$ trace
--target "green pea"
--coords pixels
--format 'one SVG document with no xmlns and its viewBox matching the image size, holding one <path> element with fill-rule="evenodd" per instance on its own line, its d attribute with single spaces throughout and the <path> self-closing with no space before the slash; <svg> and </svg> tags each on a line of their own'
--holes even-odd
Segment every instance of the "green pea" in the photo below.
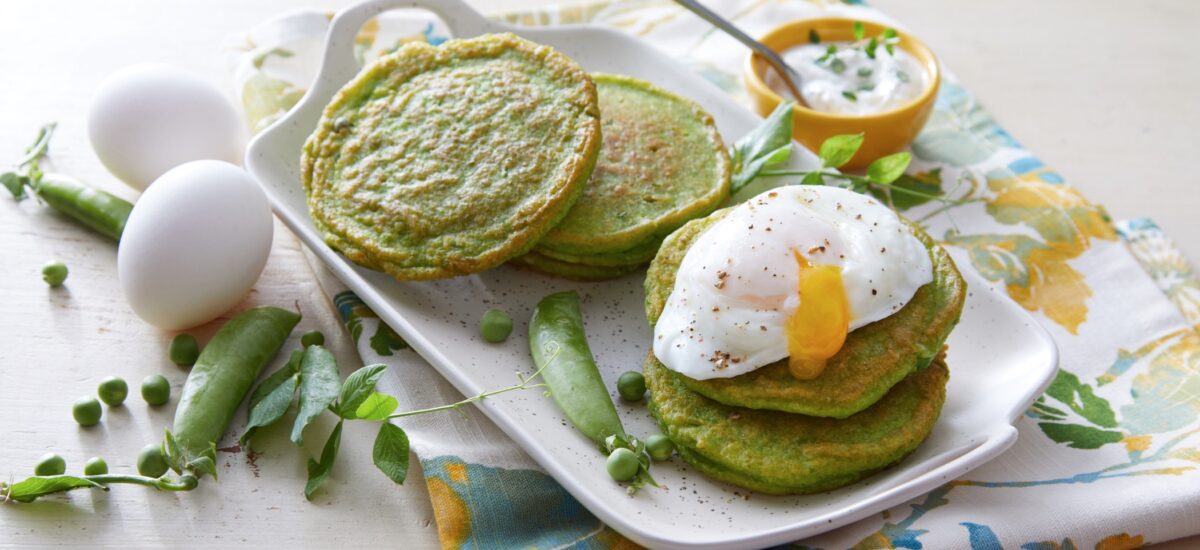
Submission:
<svg viewBox="0 0 1200 550">
<path fill-rule="evenodd" d="M 189 367 L 194 365 L 200 353 L 199 346 L 195 337 L 189 334 L 178 334 L 171 340 L 168 351 L 170 360 L 179 367 Z"/>
<path fill-rule="evenodd" d="M 51 287 L 59 287 L 64 283 L 68 275 L 68 268 L 62 261 L 51 261 L 44 265 L 42 271 L 43 280 Z"/>
<path fill-rule="evenodd" d="M 84 475 L 92 476 L 95 475 L 103 475 L 108 473 L 108 466 L 104 459 L 97 457 L 93 457 L 85 463 L 83 470 Z"/>
<path fill-rule="evenodd" d="M 85 396 L 77 400 L 73 406 L 72 413 L 74 418 L 80 426 L 87 427 L 93 426 L 99 423 L 102 415 L 102 409 L 99 401 L 93 397 Z"/>
<path fill-rule="evenodd" d="M 607 471 L 612 478 L 619 482 L 628 481 L 634 478 L 639 469 L 639 462 L 635 453 L 629 449 L 625 448 L 616 448 L 609 456 L 606 463 L 606 467 Z"/>
<path fill-rule="evenodd" d="M 113 376 L 109 376 L 101 381 L 98 388 L 98 395 L 101 401 L 111 407 L 121 406 L 128 395 L 128 384 L 121 378 Z"/>
<path fill-rule="evenodd" d="M 145 377 L 141 385 L 141 395 L 146 402 L 151 405 L 162 405 L 168 402 L 170 398 L 170 385 L 166 378 L 161 375 L 156 374 Z"/>
<path fill-rule="evenodd" d="M 315 330 L 304 333 L 301 337 L 301 345 L 306 348 L 315 345 L 323 345 L 325 341 L 325 338 L 322 332 Z"/>
<path fill-rule="evenodd" d="M 56 453 L 48 453 L 43 455 L 35 467 L 34 472 L 36 476 L 44 476 L 61 475 L 65 473 L 66 466 L 65 459 Z"/>
<path fill-rule="evenodd" d="M 672 441 L 664 435 L 660 434 L 656 434 L 648 437 L 645 441 L 646 451 L 655 461 L 664 461 L 669 459 L 674 451 L 674 445 Z"/>
<path fill-rule="evenodd" d="M 487 341 L 493 343 L 499 343 L 505 341 L 512 331 L 513 325 L 511 318 L 503 311 L 498 309 L 490 309 L 484 313 L 479 322 L 479 330 L 482 337 Z"/>
<path fill-rule="evenodd" d="M 160 444 L 151 443 L 145 446 L 141 451 L 137 459 L 137 470 L 140 475 L 156 478 L 165 474 L 168 469 L 168 466 L 162 452 L 162 448 Z"/>
<path fill-rule="evenodd" d="M 617 386 L 618 393 L 623 400 L 631 402 L 638 402 L 642 400 L 646 392 L 646 386 L 644 377 L 641 373 L 634 371 L 627 371 L 618 377 Z"/>
</svg>

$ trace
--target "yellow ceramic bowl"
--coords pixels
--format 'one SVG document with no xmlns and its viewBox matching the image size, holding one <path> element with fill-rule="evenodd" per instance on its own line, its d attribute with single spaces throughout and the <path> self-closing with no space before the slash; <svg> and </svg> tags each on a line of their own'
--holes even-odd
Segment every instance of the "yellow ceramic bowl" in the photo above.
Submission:
<svg viewBox="0 0 1200 550">
<path fill-rule="evenodd" d="M 926 45 L 907 33 L 897 32 L 900 40 L 896 47 L 904 50 L 917 59 L 928 73 L 930 85 L 914 100 L 891 110 L 867 115 L 848 115 L 819 112 L 798 104 L 794 110 L 794 138 L 813 151 L 817 151 L 824 140 L 835 135 L 865 133 L 864 143 L 854 158 L 843 168 L 854 169 L 864 167 L 877 158 L 896 152 L 910 145 L 926 122 L 933 108 L 941 78 L 938 61 Z M 793 47 L 808 44 L 810 31 L 815 29 L 823 42 L 853 41 L 853 26 L 855 19 L 835 17 L 792 21 L 774 29 L 759 40 L 777 53 Z M 760 56 L 752 54 L 747 57 L 743 75 L 749 95 L 756 109 L 762 116 L 766 116 L 778 106 L 782 99 L 764 80 L 768 65 Z M 885 30 L 884 25 L 863 21 L 868 36 L 877 36 Z"/>
</svg>

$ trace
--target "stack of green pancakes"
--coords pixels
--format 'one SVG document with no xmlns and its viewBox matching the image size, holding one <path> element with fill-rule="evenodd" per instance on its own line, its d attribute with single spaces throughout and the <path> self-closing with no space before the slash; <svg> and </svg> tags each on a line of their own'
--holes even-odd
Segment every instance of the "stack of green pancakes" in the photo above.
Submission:
<svg viewBox="0 0 1200 550">
<path fill-rule="evenodd" d="M 595 84 L 575 62 L 556 51 L 507 33 L 445 42 L 439 46 L 411 42 L 370 64 L 335 95 L 303 149 L 301 175 L 313 223 L 329 245 L 357 264 L 386 272 L 400 280 L 434 279 L 481 272 L 528 251 L 567 214 L 585 188 L 600 151 L 600 116 Z"/>
<path fill-rule="evenodd" d="M 406 280 L 437 279 L 480 272 L 510 261 L 537 271 L 578 280 L 605 280 L 632 272 L 653 258 L 663 238 L 686 222 L 714 211 L 729 195 L 730 160 L 712 118 L 696 104 L 640 80 L 621 76 L 589 75 L 564 54 L 508 33 L 448 41 L 438 46 L 412 42 L 373 62 L 335 94 L 302 151 L 301 176 L 312 220 L 328 244 L 355 263 Z"/>
<path fill-rule="evenodd" d="M 594 171 L 581 196 L 560 224 L 554 227 L 527 254 L 516 259 L 515 263 L 541 272 L 578 280 L 600 280 L 619 276 L 632 272 L 653 259 L 664 237 L 688 221 L 709 214 L 729 197 L 730 165 L 728 154 L 711 116 L 693 102 L 656 87 L 647 82 L 624 76 L 594 74 L 602 126 L 602 147 Z"/>
<path fill-rule="evenodd" d="M 949 375 L 941 349 L 960 316 L 966 293 L 965 284 L 948 254 L 915 225 L 909 228 L 926 245 L 933 267 L 933 276 L 900 311 L 849 333 L 841 350 L 829 360 L 823 374 L 812 380 L 798 380 L 790 375 L 786 359 L 733 378 L 697 380 L 669 370 L 650 353 L 643 370 L 651 393 L 650 410 L 683 459 L 710 477 L 767 494 L 801 494 L 825 491 L 850 484 L 904 458 L 928 436 L 940 412 Z M 694 239 L 722 215 L 724 211 L 688 223 L 665 240 L 646 277 L 646 314 L 653 328 L 674 286 L 676 270 Z"/>
</svg>

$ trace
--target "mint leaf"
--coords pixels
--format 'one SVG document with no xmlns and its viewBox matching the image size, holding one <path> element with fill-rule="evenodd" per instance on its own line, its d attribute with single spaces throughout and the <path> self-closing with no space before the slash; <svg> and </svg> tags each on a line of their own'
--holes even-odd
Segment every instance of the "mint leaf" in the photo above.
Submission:
<svg viewBox="0 0 1200 550">
<path fill-rule="evenodd" d="M 790 157 L 793 119 L 792 113 L 794 105 L 790 102 L 784 102 L 779 105 L 762 123 L 735 143 L 730 152 L 733 169 L 731 180 L 731 192 L 736 192 L 754 180 L 765 167 L 784 162 Z"/>
<path fill-rule="evenodd" d="M 864 39 L 866 34 L 865 25 L 860 21 L 855 21 L 853 24 L 853 34 L 856 40 L 860 40 Z"/>
<path fill-rule="evenodd" d="M 840 74 L 844 72 L 847 67 L 844 61 L 840 58 L 835 57 L 831 60 L 829 68 L 835 73 Z"/>
<path fill-rule="evenodd" d="M 900 152 L 876 159 L 868 166 L 867 173 L 868 178 L 873 182 L 883 184 L 889 184 L 895 181 L 902 176 L 913 158 L 910 152 Z"/>
<path fill-rule="evenodd" d="M 838 168 L 850 161 L 860 148 L 864 140 L 864 134 L 858 134 L 833 136 L 825 140 L 820 147 L 819 156 L 824 167 Z"/>
<path fill-rule="evenodd" d="M 277 388 L 298 372 L 304 353 L 303 349 L 297 349 L 292 352 L 287 363 L 282 367 L 270 375 L 255 389 L 251 395 L 249 403 L 249 408 L 253 409 L 255 406 L 266 398 Z"/>
<path fill-rule="evenodd" d="M 842 96 L 849 100 L 853 102 L 857 102 L 857 95 L 853 92 L 847 90 L 842 92 Z"/>
<path fill-rule="evenodd" d="M 876 59 L 876 51 L 879 45 L 878 39 L 872 37 L 864 49 L 864 51 L 870 59 Z"/>
<path fill-rule="evenodd" d="M 340 446 L 340 440 L 343 424 L 340 419 L 329 436 L 323 448 L 319 462 L 310 458 L 307 465 L 308 477 L 304 491 L 306 499 L 310 500 L 313 494 L 327 478 L 331 470 Z M 310 349 L 317 346 L 310 346 Z"/>
<path fill-rule="evenodd" d="M 409 460 L 409 442 L 406 434 L 403 429 L 386 421 L 381 426 L 374 443 L 372 458 L 378 469 L 394 482 L 402 485 L 406 479 Z"/>
<path fill-rule="evenodd" d="M 857 76 L 864 78 L 870 77 L 873 72 L 873 69 L 866 67 L 862 67 L 857 70 Z"/>
<path fill-rule="evenodd" d="M 322 346 L 314 345 L 305 349 L 300 365 L 300 387 L 299 412 L 296 418 L 291 435 L 291 440 L 298 445 L 303 443 L 302 431 L 305 427 L 337 398 L 341 387 L 341 381 L 334 356 Z"/>
<path fill-rule="evenodd" d="M 42 496 L 54 493 L 82 488 L 96 488 L 108 491 L 106 486 L 82 477 L 67 475 L 58 475 L 54 476 L 34 476 L 11 485 L 0 483 L 0 501 L 6 498 L 20 502 L 30 502 Z"/>
<path fill-rule="evenodd" d="M 887 203 L 890 195 L 891 205 L 900 210 L 906 210 L 928 202 L 944 195 L 942 188 L 941 167 L 931 170 L 911 175 L 907 174 L 902 175 L 887 187 L 874 186 L 869 189 L 873 196 Z"/>
<path fill-rule="evenodd" d="M 821 172 L 817 171 L 813 171 L 804 175 L 803 179 L 801 181 L 801 185 L 823 185 L 824 181 Z"/>
<path fill-rule="evenodd" d="M 895 38 L 897 38 L 898 34 L 896 30 L 892 28 L 887 28 L 883 31 L 882 35 L 885 40 L 889 40 Z"/>
<path fill-rule="evenodd" d="M 378 380 L 387 368 L 385 364 L 375 364 L 360 368 L 349 376 L 343 384 L 338 400 L 334 407 L 334 412 L 344 419 L 356 419 L 355 413 L 361 404 L 373 394 Z"/>
<path fill-rule="evenodd" d="M 745 183 L 731 184 L 731 190 L 739 190 L 744 187 L 757 178 L 760 173 L 767 167 L 780 164 L 786 162 L 790 156 L 792 149 L 790 144 L 781 147 L 753 161 L 743 172 L 745 179 Z"/>
<path fill-rule="evenodd" d="M 246 445 L 259 428 L 267 426 L 279 420 L 290 409 L 299 380 L 299 371 L 304 352 L 300 349 L 293 351 L 286 365 L 267 377 L 253 392 L 248 405 L 249 417 L 246 430 L 239 440 L 240 445 Z"/>
<path fill-rule="evenodd" d="M 810 29 L 808 35 L 808 39 L 811 44 L 820 44 L 820 37 L 818 33 L 815 29 Z"/>
<path fill-rule="evenodd" d="M 270 378 L 259 386 L 261 390 L 270 382 L 275 386 L 256 403 L 252 403 L 246 430 L 239 440 L 240 445 L 246 445 L 251 439 L 258 429 L 272 424 L 284 416 L 292 404 L 299 381 L 300 375 L 295 372 L 290 372 L 290 376 L 281 380 L 276 384 Z M 274 373 L 272 377 L 279 374 L 289 374 L 289 370 L 285 368 Z"/>
<path fill-rule="evenodd" d="M 386 420 L 398 407 L 398 402 L 396 398 L 386 394 L 375 392 L 365 399 L 355 412 L 354 416 L 358 419 L 365 420 Z"/>
</svg>

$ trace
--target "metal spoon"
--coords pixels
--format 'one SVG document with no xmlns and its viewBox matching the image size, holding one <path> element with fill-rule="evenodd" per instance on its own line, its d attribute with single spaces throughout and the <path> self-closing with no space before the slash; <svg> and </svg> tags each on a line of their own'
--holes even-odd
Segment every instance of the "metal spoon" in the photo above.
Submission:
<svg viewBox="0 0 1200 550">
<path fill-rule="evenodd" d="M 743 32 L 730 22 L 710 10 L 695 0 L 674 0 L 679 4 L 702 18 L 748 47 L 758 55 L 764 58 L 781 78 L 791 93 L 801 104 L 805 103 L 797 85 L 801 78 L 799 74 L 789 66 L 772 50 Z"/>
</svg>

